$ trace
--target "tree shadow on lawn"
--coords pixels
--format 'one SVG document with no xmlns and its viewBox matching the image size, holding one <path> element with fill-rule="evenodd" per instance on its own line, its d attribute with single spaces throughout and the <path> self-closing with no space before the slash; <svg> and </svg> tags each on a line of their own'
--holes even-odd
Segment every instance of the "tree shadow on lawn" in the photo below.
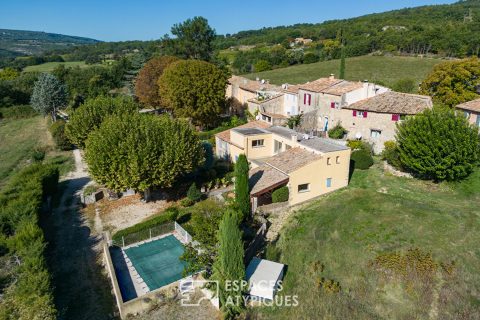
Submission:
<svg viewBox="0 0 480 320">
<path fill-rule="evenodd" d="M 86 218 L 81 211 L 77 201 L 69 202 L 75 195 L 90 180 L 86 177 L 69 180 L 63 194 L 60 204 L 43 222 L 45 235 L 48 245 L 46 252 L 47 262 L 52 275 L 52 283 L 54 287 L 55 304 L 59 312 L 59 319 L 111 319 L 113 314 L 114 300 L 110 292 L 111 288 L 109 280 L 100 264 L 102 252 L 100 247 L 101 235 L 92 234 Z"/>
</svg>

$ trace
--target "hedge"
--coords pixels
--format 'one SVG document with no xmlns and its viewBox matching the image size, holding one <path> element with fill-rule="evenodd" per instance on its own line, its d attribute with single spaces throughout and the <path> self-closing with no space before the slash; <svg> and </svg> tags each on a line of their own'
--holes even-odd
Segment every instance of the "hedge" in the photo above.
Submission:
<svg viewBox="0 0 480 320">
<path fill-rule="evenodd" d="M 364 150 L 356 150 L 358 151 L 354 151 L 351 155 L 351 160 L 353 160 L 355 165 L 354 166 L 355 169 L 365 170 L 369 168 L 373 165 L 374 162 L 372 157 L 370 153 Z"/>
<path fill-rule="evenodd" d="M 0 267 L 0 271 L 6 275 L 1 284 L 1 289 L 5 294 L 0 303 L 0 319 L 56 319 L 57 312 L 55 308 L 49 275 L 44 256 L 44 251 L 46 246 L 42 229 L 38 226 L 42 203 L 47 196 L 52 195 L 56 191 L 59 177 L 58 167 L 52 165 L 34 164 L 20 171 L 11 178 L 0 194 L 0 255 L 7 259 L 17 257 L 20 264 L 11 269 Z"/>
<path fill-rule="evenodd" d="M 4 108 L 0 108 L 0 118 L 9 119 L 21 119 L 30 118 L 39 114 L 29 105 L 16 105 L 18 106 L 13 106 Z"/>
<path fill-rule="evenodd" d="M 287 186 L 284 186 L 276 190 L 272 193 L 272 201 L 273 203 L 284 202 L 288 201 L 289 197 L 289 190 Z"/>
<path fill-rule="evenodd" d="M 176 221 L 180 213 L 178 207 L 171 207 L 167 209 L 163 213 L 148 220 L 122 230 L 118 231 L 112 236 L 112 240 L 118 243 L 121 243 L 122 237 L 126 237 L 128 235 L 144 231 L 154 227 L 165 223 L 170 222 Z"/>
</svg>

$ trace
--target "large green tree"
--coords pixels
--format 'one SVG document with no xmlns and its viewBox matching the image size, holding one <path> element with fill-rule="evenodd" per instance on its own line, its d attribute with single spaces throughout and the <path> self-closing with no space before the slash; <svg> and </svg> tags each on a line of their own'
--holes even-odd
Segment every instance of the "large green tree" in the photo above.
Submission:
<svg viewBox="0 0 480 320">
<path fill-rule="evenodd" d="M 238 158 L 235 164 L 235 208 L 239 211 L 240 215 L 240 221 L 243 221 L 249 215 L 251 206 L 250 200 L 249 183 L 249 166 L 248 161 L 245 155 L 241 154 Z"/>
<path fill-rule="evenodd" d="M 463 115 L 456 115 L 454 111 L 445 107 L 439 107 L 432 110 L 428 109 L 421 114 L 407 119 L 398 126 L 397 133 L 398 148 L 400 156 L 400 160 L 403 167 L 422 178 L 438 181 L 443 180 L 458 180 L 468 176 L 478 164 L 480 153 L 480 143 L 478 129 L 469 124 Z"/>
<path fill-rule="evenodd" d="M 185 270 L 185 274 L 190 274 L 198 272 L 200 270 L 205 270 L 208 278 L 212 272 L 212 266 L 218 254 L 218 241 L 217 234 L 220 222 L 224 214 L 225 208 L 215 201 L 211 199 L 206 200 L 198 203 L 190 209 L 191 211 L 191 217 L 190 226 L 193 231 L 192 235 L 197 243 L 199 244 L 194 247 L 193 245 L 188 245 L 181 259 L 187 262 L 187 266 Z"/>
<path fill-rule="evenodd" d="M 202 146 L 196 134 L 188 124 L 182 121 L 173 120 L 167 116 L 161 116 L 145 115 L 137 113 L 126 113 L 128 114 L 115 115 L 106 119 L 99 128 L 91 133 L 86 142 L 85 157 L 90 173 L 95 180 L 111 189 L 118 191 L 128 189 L 133 189 L 139 191 L 145 191 L 154 186 L 161 187 L 171 187 L 180 176 L 192 172 L 204 163 L 204 154 Z"/>
<path fill-rule="evenodd" d="M 143 67 L 140 71 L 137 77 L 135 84 L 135 93 L 139 100 L 144 104 L 150 106 L 160 107 L 161 103 L 160 94 L 158 84 L 158 80 L 163 73 L 166 67 L 172 63 L 178 60 L 178 58 L 171 56 L 162 56 L 158 57 L 155 57 L 149 60 Z"/>
<path fill-rule="evenodd" d="M 70 117 L 70 121 L 66 124 L 65 132 L 70 141 L 80 148 L 85 148 L 85 142 L 91 132 L 99 127 L 105 118 L 114 114 L 124 114 L 137 112 L 140 106 L 134 102 L 132 98 L 121 96 L 118 97 L 100 96 L 96 98 L 88 100 L 78 108 L 74 110 Z"/>
<path fill-rule="evenodd" d="M 207 19 L 200 17 L 195 17 L 192 19 L 188 19 L 182 23 L 176 24 L 171 28 L 171 33 L 177 38 L 173 39 L 166 39 L 167 46 L 173 46 L 173 52 L 178 56 L 187 59 L 195 59 L 208 61 L 212 58 L 213 52 L 213 42 L 215 39 L 216 33 L 214 29 L 209 26 Z"/>
<path fill-rule="evenodd" d="M 461 103 L 479 98 L 480 74 L 480 61 L 477 57 L 458 61 L 450 61 L 439 64 L 435 66 L 432 72 L 423 82 L 420 87 L 420 93 L 430 95 L 437 102 L 450 106 L 455 106 Z"/>
<path fill-rule="evenodd" d="M 54 76 L 43 72 L 35 83 L 30 102 L 33 108 L 38 112 L 44 115 L 50 114 L 53 121 L 56 121 L 56 112 L 61 108 L 66 107 L 67 103 L 67 91 L 65 86 Z"/>
<path fill-rule="evenodd" d="M 159 81 L 160 95 L 165 106 L 172 109 L 175 115 L 179 117 L 187 117 L 192 119 L 195 124 L 206 126 L 210 126 L 214 124 L 225 107 L 225 94 L 227 82 L 227 76 L 223 71 L 214 65 L 207 62 L 194 60 L 185 60 L 172 63 L 165 70 Z"/>
<path fill-rule="evenodd" d="M 246 289 L 243 286 L 245 279 L 244 248 L 242 238 L 242 233 L 239 228 L 239 219 L 238 214 L 234 211 L 229 210 L 225 213 L 219 226 L 218 235 L 218 240 L 219 244 L 218 251 L 218 256 L 213 266 L 214 272 L 211 279 L 217 280 L 219 284 L 219 298 L 221 307 L 224 314 L 225 318 L 229 319 L 234 317 L 239 314 L 244 307 L 243 300 L 243 294 Z M 229 284 L 237 284 L 234 286 Z"/>
</svg>

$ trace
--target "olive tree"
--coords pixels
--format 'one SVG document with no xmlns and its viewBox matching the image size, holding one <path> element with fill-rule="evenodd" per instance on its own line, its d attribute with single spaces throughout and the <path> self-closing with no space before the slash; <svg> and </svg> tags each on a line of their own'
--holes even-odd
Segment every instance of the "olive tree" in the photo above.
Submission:
<svg viewBox="0 0 480 320">
<path fill-rule="evenodd" d="M 30 102 L 32 107 L 38 112 L 44 115 L 50 114 L 53 121 L 56 121 L 56 116 L 57 110 L 66 106 L 67 104 L 67 91 L 65 85 L 60 82 L 53 74 L 43 73 L 38 78 L 34 86 Z"/>
</svg>

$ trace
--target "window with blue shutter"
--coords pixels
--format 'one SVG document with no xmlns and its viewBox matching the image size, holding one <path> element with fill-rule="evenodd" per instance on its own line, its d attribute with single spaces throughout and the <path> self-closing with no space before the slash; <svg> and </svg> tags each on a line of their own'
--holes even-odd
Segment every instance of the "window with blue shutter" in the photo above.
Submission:
<svg viewBox="0 0 480 320">
<path fill-rule="evenodd" d="M 327 178 L 326 181 L 326 187 L 329 188 L 332 186 L 332 178 Z"/>
</svg>

